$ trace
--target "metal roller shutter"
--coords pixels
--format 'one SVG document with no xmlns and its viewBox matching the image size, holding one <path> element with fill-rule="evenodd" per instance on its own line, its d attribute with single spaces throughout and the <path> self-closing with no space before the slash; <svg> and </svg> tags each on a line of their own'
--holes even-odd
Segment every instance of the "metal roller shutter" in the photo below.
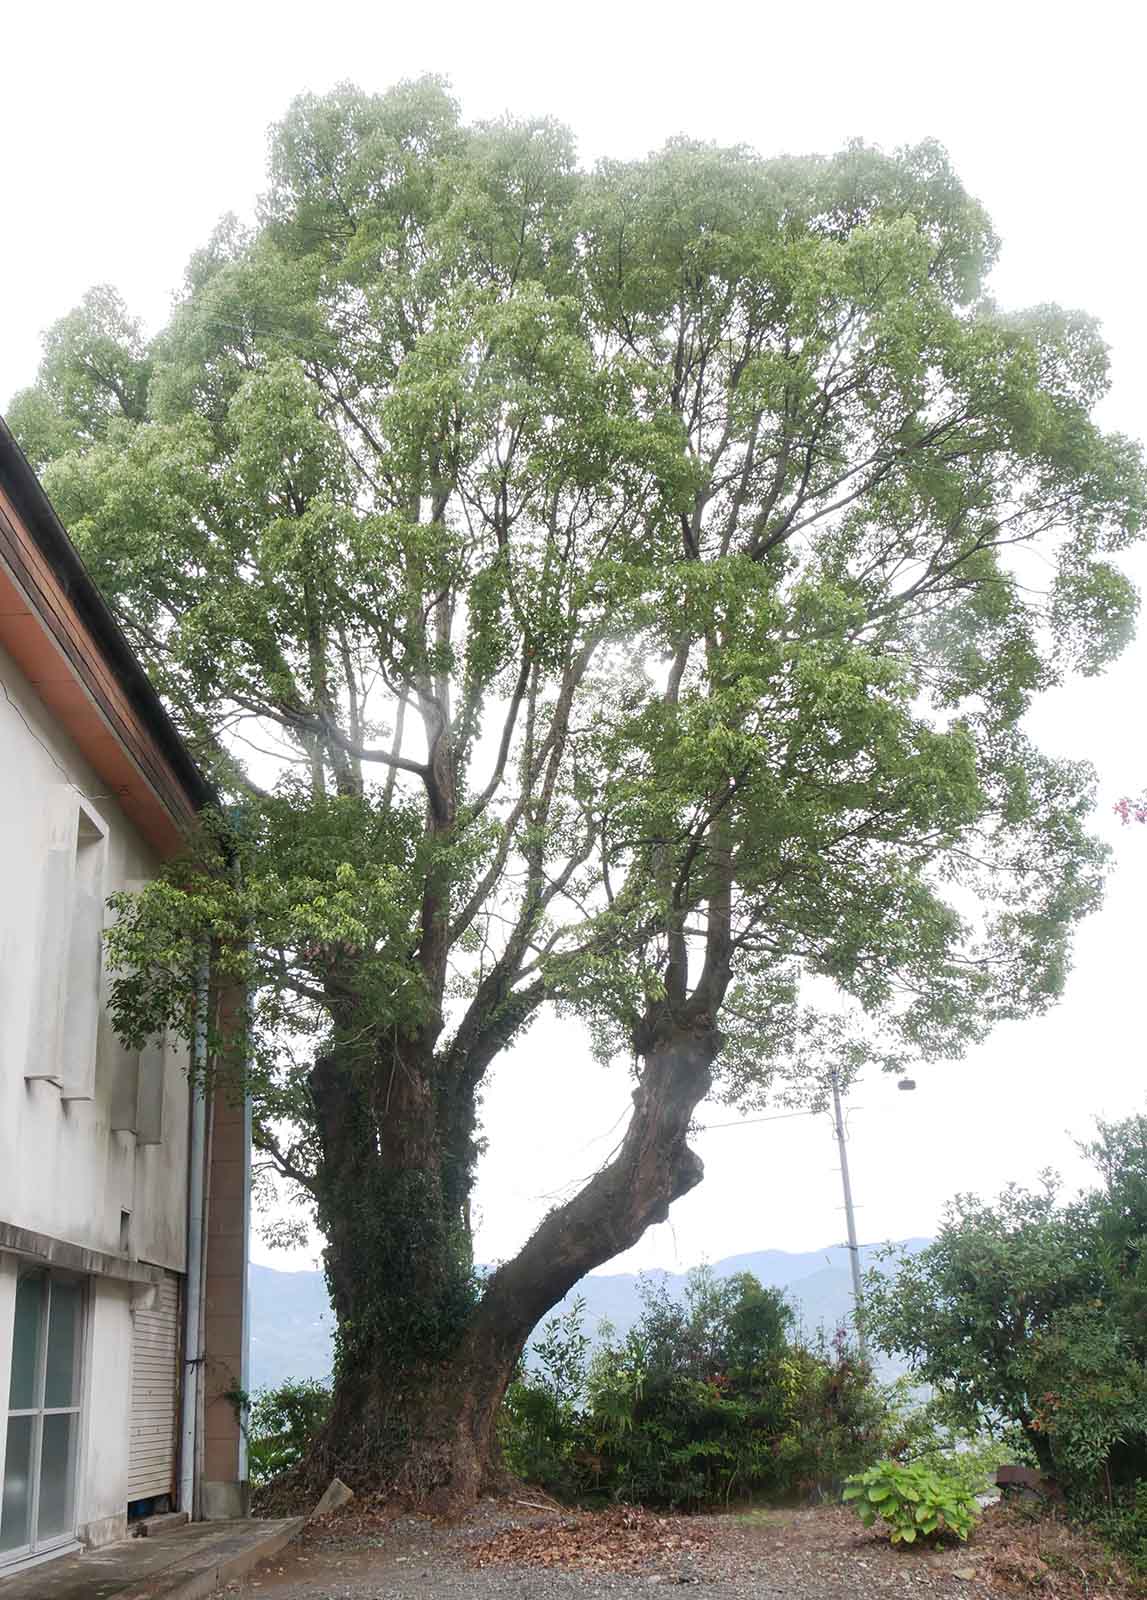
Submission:
<svg viewBox="0 0 1147 1600">
<path fill-rule="evenodd" d="M 153 1307 L 134 1312 L 128 1501 L 174 1493 L 179 1386 L 180 1310 L 180 1277 L 165 1272 Z"/>
</svg>

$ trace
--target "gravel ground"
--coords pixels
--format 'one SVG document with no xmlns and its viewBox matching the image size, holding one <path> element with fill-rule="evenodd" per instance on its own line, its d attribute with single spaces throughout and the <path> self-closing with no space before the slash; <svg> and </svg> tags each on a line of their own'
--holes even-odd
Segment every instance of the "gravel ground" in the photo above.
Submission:
<svg viewBox="0 0 1147 1600">
<path fill-rule="evenodd" d="M 858 1526 L 853 1516 L 835 1506 L 658 1521 L 667 1550 L 652 1540 L 648 1558 L 627 1561 L 638 1570 L 623 1571 L 515 1564 L 475 1565 L 478 1549 L 504 1529 L 547 1529 L 561 1525 L 564 1517 L 504 1503 L 487 1502 L 462 1523 L 448 1524 L 407 1517 L 391 1520 L 349 1512 L 312 1527 L 284 1559 L 274 1561 L 225 1592 L 235 1600 L 447 1600 L 462 1596 L 472 1600 L 649 1600 L 662 1589 L 699 1588 L 717 1600 L 762 1600 L 782 1596 L 795 1600 L 853 1600 L 860 1596 L 916 1597 L 920 1600 L 1001 1600 L 977 1566 L 974 1549 L 960 1548 L 936 1552 L 894 1551 Z M 700 1538 L 707 1549 L 673 1549 L 675 1531 L 690 1543 Z M 543 1559 L 548 1540 L 539 1538 Z"/>
</svg>

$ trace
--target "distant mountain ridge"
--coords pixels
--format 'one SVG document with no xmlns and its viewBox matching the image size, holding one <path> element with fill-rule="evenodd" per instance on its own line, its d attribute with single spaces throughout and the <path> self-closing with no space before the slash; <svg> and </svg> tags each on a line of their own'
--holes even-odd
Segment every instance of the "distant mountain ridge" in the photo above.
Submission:
<svg viewBox="0 0 1147 1600">
<path fill-rule="evenodd" d="M 331 1371 L 334 1320 L 321 1271 L 288 1272 L 253 1264 L 250 1268 L 251 1328 L 251 1389 L 274 1387 L 289 1378 L 327 1378 Z M 732 1256 L 711 1264 L 719 1278 L 749 1271 L 766 1287 L 785 1289 L 806 1335 L 822 1327 L 829 1333 L 851 1320 L 852 1306 L 848 1250 L 840 1245 L 801 1253 L 767 1250 Z M 687 1275 L 655 1269 L 642 1273 L 590 1274 L 546 1318 L 567 1311 L 579 1296 L 585 1301 L 584 1326 L 592 1335 L 604 1319 L 622 1337 L 640 1316 L 639 1279 L 665 1283 L 672 1295 L 681 1292 Z M 863 1245 L 860 1250 L 862 1267 L 877 1265 L 879 1245 Z M 923 1237 L 898 1241 L 898 1249 L 914 1254 L 931 1242 Z"/>
</svg>

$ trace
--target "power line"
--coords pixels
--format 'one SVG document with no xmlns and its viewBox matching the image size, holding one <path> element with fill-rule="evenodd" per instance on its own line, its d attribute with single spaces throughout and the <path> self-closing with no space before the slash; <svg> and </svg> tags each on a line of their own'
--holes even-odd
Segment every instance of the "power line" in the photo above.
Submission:
<svg viewBox="0 0 1147 1600">
<path fill-rule="evenodd" d="M 758 1117 L 737 1119 L 726 1122 L 701 1126 L 695 1131 L 702 1133 L 721 1129 L 745 1127 L 762 1123 L 801 1117 L 819 1116 L 824 1114 L 823 1110 L 809 1110 L 774 1114 Z"/>
</svg>

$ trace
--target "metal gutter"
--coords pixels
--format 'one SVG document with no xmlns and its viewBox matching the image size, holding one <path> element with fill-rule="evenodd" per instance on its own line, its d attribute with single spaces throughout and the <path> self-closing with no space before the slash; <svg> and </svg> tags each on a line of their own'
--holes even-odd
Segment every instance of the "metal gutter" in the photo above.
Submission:
<svg viewBox="0 0 1147 1600">
<path fill-rule="evenodd" d="M 251 1391 L 251 1340 L 249 1256 L 250 1252 L 252 1164 L 253 1136 L 253 1108 L 251 1092 L 247 1089 L 244 1096 L 244 1194 L 242 1323 L 243 1328 L 240 1387 L 244 1396 L 249 1398 Z M 239 1460 L 238 1478 L 241 1484 L 249 1481 L 248 1434 L 250 1415 L 249 1401 L 245 1399 L 240 1421 Z"/>
<path fill-rule="evenodd" d="M 203 1357 L 203 1291 L 207 1125 L 206 1082 L 209 972 L 205 961 L 198 973 L 196 1023 L 191 1056 L 190 1130 L 188 1160 L 188 1224 L 183 1376 L 181 1408 L 179 1508 L 194 1520 L 198 1517 L 201 1392 Z"/>
</svg>

